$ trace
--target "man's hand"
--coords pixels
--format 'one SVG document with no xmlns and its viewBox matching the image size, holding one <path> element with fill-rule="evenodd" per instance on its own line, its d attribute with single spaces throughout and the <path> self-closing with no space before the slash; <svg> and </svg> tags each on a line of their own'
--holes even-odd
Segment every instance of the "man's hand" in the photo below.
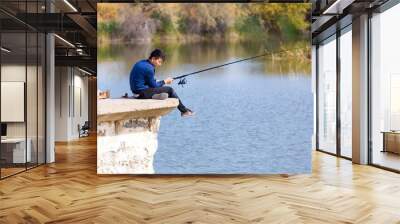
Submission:
<svg viewBox="0 0 400 224">
<path fill-rule="evenodd" d="M 172 84 L 173 80 L 173 78 L 168 78 L 164 80 L 165 84 Z"/>
</svg>

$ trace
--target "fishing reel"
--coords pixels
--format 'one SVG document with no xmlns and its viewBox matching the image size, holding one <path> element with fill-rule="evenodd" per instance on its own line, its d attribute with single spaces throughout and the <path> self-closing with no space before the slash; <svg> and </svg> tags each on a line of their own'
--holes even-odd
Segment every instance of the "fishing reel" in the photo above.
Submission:
<svg viewBox="0 0 400 224">
<path fill-rule="evenodd" d="M 185 84 L 187 84 L 186 78 L 181 78 L 178 83 L 178 85 L 181 85 L 179 86 L 184 87 Z"/>
</svg>

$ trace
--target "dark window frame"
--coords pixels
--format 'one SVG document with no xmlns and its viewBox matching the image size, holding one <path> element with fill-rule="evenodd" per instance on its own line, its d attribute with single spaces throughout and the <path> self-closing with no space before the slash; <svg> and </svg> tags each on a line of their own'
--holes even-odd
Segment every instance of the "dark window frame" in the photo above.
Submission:
<svg viewBox="0 0 400 224">
<path fill-rule="evenodd" d="M 7 178 L 37 167 L 47 163 L 47 80 L 47 34 L 38 30 L 32 27 L 27 24 L 24 25 L 24 30 L 16 31 L 12 33 L 20 33 L 25 35 L 25 78 L 24 97 L 25 95 L 24 104 L 25 134 L 25 166 L 24 170 L 19 171 L 3 177 L 2 169 L 3 169 L 0 165 L 0 181 Z M 27 86 L 28 78 L 27 80 L 28 66 L 28 33 L 35 35 L 36 33 L 36 100 L 36 139 L 37 143 L 36 150 L 36 163 L 31 163 L 28 165 L 33 165 L 28 167 L 27 157 L 28 137 L 28 133 L 27 129 L 28 125 L 27 113 Z M 42 116 L 43 120 L 41 120 L 44 129 L 43 134 L 44 134 L 43 139 L 42 152 L 45 154 L 40 156 L 44 158 L 43 163 L 39 163 L 39 78 L 38 80 L 39 74 L 39 36 L 43 36 L 40 40 L 43 45 L 44 51 L 43 48 L 40 52 L 44 54 L 41 59 L 44 60 L 44 66 L 42 69 L 42 81 L 44 84 L 44 90 L 43 95 L 42 105 L 44 116 Z M 39 12 L 39 8 L 38 4 L 43 1 L 36 0 L 34 1 L 28 1 L 36 3 L 36 11 Z M 2 33 L 11 33 L 9 32 L 0 30 L 0 47 L 2 44 Z M 2 54 L 0 52 L 0 83 L 1 81 Z M 25 12 L 27 12 L 27 0 L 23 1 L 25 4 Z M 1 9 L 4 14 L 8 12 Z M 0 145 L 0 157 L 2 150 Z M 1 99 L 1 91 L 0 92 L 0 101 Z M 1 122 L 1 114 L 0 116 L 0 124 Z M 46 11 L 47 13 L 47 6 Z M 38 35 L 43 34 L 45 35 Z M 1 104 L 0 109 L 1 111 Z"/>
</svg>

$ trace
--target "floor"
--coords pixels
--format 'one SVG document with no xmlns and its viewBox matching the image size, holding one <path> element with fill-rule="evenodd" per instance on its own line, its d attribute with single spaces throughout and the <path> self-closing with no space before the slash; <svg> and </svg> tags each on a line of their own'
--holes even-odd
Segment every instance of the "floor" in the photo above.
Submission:
<svg viewBox="0 0 400 224">
<path fill-rule="evenodd" d="M 57 144 L 56 153 L 57 163 L 39 167 L 18 175 L 0 181 L 0 223 L 173 223 L 374 223 L 400 223 L 400 175 L 369 166 L 352 165 L 350 161 L 338 158 L 319 152 L 313 152 L 313 174 L 293 175 L 217 175 L 132 176 L 126 175 L 102 176 L 96 175 L 96 137 L 90 137 L 67 144 Z"/>
<path fill-rule="evenodd" d="M 21 172 L 27 170 L 24 168 L 1 168 L 1 176 L 2 178 L 5 177 Z"/>
<path fill-rule="evenodd" d="M 13 167 L 1 168 L 1 178 L 3 178 L 22 172 L 26 170 L 27 169 L 35 168 L 36 164 L 32 165 L 31 163 L 26 169 L 24 164 L 22 168 L 20 164 L 20 167 Z"/>
<path fill-rule="evenodd" d="M 400 170 L 400 155 L 395 153 L 389 152 L 383 152 L 376 150 L 373 155 L 373 163 L 379 165 L 391 168 L 396 170 Z"/>
</svg>

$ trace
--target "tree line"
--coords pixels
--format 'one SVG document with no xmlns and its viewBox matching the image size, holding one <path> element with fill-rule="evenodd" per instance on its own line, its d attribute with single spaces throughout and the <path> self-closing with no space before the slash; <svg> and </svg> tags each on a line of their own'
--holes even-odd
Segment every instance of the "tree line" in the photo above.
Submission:
<svg viewBox="0 0 400 224">
<path fill-rule="evenodd" d="M 164 41 L 171 40 L 188 41 L 209 39 L 218 40 L 225 40 L 262 39 L 274 37 L 286 40 L 308 39 L 310 22 L 309 18 L 310 4 L 294 4 L 272 3 L 265 4 L 253 3 L 248 4 L 240 3 L 221 3 L 217 4 L 195 3 L 182 3 L 178 4 L 170 3 L 138 3 L 122 4 L 102 3 L 98 5 L 98 25 L 99 41 L 122 41 L 126 42 L 151 41 Z"/>
</svg>

